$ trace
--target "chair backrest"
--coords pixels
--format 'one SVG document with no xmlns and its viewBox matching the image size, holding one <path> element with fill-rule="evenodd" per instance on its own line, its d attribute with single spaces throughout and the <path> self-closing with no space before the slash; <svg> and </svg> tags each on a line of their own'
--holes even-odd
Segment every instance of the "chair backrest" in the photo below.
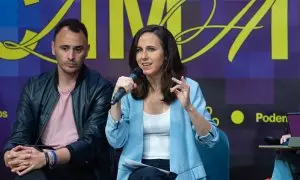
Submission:
<svg viewBox="0 0 300 180">
<path fill-rule="evenodd" d="M 229 147 L 229 141 L 227 136 L 223 131 L 219 129 L 219 140 L 215 145 L 214 147 L 210 148 L 205 146 L 201 144 L 198 146 L 207 176 L 207 180 L 229 180 L 230 163 L 229 158 L 230 160 Z"/>
</svg>

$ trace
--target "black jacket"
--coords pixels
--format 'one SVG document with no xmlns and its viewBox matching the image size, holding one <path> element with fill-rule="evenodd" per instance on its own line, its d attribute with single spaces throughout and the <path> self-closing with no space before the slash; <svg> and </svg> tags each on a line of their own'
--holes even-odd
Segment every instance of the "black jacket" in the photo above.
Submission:
<svg viewBox="0 0 300 180">
<path fill-rule="evenodd" d="M 77 141 L 66 146 L 70 152 L 71 156 L 70 164 L 77 166 L 91 167 L 96 170 L 97 177 L 101 176 L 101 179 L 106 179 L 104 174 L 109 173 L 109 168 L 110 164 L 109 159 L 109 146 L 105 134 L 105 128 L 108 112 L 110 108 L 110 102 L 113 89 L 113 85 L 102 77 L 98 72 L 91 70 L 84 65 L 83 66 L 78 77 L 75 87 L 71 94 L 72 94 L 73 115 L 79 136 Z M 23 90 L 17 111 L 17 116 L 14 123 L 12 135 L 4 149 L 4 152 L 20 144 L 23 145 L 33 145 L 40 144 L 40 138 L 49 120 L 59 98 L 59 93 L 57 89 L 58 80 L 57 69 L 51 72 L 44 73 L 39 76 L 31 78 L 25 86 Z"/>
</svg>

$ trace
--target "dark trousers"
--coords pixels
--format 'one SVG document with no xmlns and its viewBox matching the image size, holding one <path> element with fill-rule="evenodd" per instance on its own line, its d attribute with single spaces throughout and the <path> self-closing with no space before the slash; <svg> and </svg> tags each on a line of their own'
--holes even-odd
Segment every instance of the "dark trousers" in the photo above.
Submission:
<svg viewBox="0 0 300 180">
<path fill-rule="evenodd" d="M 142 163 L 152 166 L 154 166 L 152 167 L 145 167 L 139 168 L 133 171 L 129 177 L 129 179 L 127 180 L 172 180 L 176 179 L 177 174 L 170 172 L 172 173 L 168 174 L 162 172 L 157 169 L 155 169 L 158 168 L 169 171 L 170 169 L 169 160 L 158 159 L 148 160 L 144 159 L 143 158 Z M 153 167 L 157 167 L 155 168 L 153 168 Z"/>
<path fill-rule="evenodd" d="M 60 166 L 53 169 L 47 169 L 45 168 L 37 170 L 32 171 L 22 176 L 16 176 L 15 180 L 95 180 L 96 178 L 91 168 L 74 168 L 67 165 L 60 165 Z"/>
</svg>

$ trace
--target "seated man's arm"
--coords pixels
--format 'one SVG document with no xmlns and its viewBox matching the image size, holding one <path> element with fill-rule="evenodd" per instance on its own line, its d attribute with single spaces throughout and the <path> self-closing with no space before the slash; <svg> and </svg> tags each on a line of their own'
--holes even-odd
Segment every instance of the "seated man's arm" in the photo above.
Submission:
<svg viewBox="0 0 300 180">
<path fill-rule="evenodd" d="M 89 110 L 88 120 L 85 120 L 84 128 L 81 135 L 77 141 L 66 146 L 70 154 L 70 157 L 67 157 L 68 153 L 62 149 L 61 152 L 56 152 L 65 155 L 62 161 L 66 161 L 70 160 L 71 163 L 80 164 L 85 164 L 92 160 L 95 160 L 95 157 L 99 155 L 101 148 L 107 149 L 108 147 L 106 138 L 105 133 L 105 129 L 108 112 L 110 108 L 110 104 L 111 96 L 113 91 L 113 87 L 110 82 L 106 81 L 105 83 L 98 83 L 102 85 L 96 86 L 95 91 L 93 95 L 93 100 L 92 105 Z"/>
<path fill-rule="evenodd" d="M 110 107 L 110 101 L 113 90 L 113 86 L 109 83 L 106 83 L 105 86 L 97 87 L 94 94 L 94 99 L 89 113 L 88 118 L 85 122 L 84 126 L 83 133 L 77 141 L 66 146 L 66 147 L 55 150 L 56 160 L 55 164 L 61 164 L 72 163 L 82 165 L 89 162 L 89 161 L 94 160 L 100 151 L 101 148 L 108 148 L 101 146 L 106 143 L 106 137 L 104 132 L 108 111 Z M 24 152 L 27 152 L 27 155 L 30 154 L 29 158 L 23 159 L 15 159 L 11 161 L 13 166 L 12 166 L 11 170 L 19 175 L 23 175 L 33 170 L 41 168 L 50 164 L 47 164 L 46 156 L 44 152 L 39 152 L 36 148 L 28 146 L 18 146 L 18 148 Z M 15 152 L 5 153 L 4 159 L 8 159 L 15 156 Z"/>
<path fill-rule="evenodd" d="M 14 121 L 12 133 L 3 151 L 4 152 L 4 161 L 6 166 L 11 168 L 13 167 L 9 165 L 9 161 L 10 161 L 17 158 L 26 159 L 26 156 L 20 156 L 18 155 L 23 154 L 27 152 L 28 151 L 18 152 L 21 150 L 18 148 L 14 148 L 18 145 L 27 145 L 32 144 L 33 139 L 32 139 L 34 131 L 35 123 L 35 118 L 33 114 L 32 114 L 30 93 L 31 85 L 31 81 L 30 79 L 23 89 L 22 92 L 18 106 L 16 120 Z M 9 158 L 8 154 L 14 154 L 13 158 Z"/>
</svg>

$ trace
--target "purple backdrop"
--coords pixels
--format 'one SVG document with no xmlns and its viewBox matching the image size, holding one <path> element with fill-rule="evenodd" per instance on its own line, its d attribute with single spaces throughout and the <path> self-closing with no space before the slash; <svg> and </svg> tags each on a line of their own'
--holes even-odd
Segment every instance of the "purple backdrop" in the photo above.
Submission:
<svg viewBox="0 0 300 180">
<path fill-rule="evenodd" d="M 300 111 L 300 85 L 299 80 L 300 76 L 299 45 L 300 1 L 274 0 L 212 0 L 208 1 L 192 0 L 126 0 L 97 0 L 81 1 L 77 0 L 53 1 L 25 0 L 20 1 L 0 0 L 0 72 L 0 146 L 3 147 L 10 133 L 21 89 L 28 77 L 47 71 L 55 67 L 55 63 L 49 62 L 52 57 L 50 46 L 53 34 L 51 25 L 55 25 L 60 19 L 72 17 L 81 19 L 88 27 L 93 50 L 87 61 L 87 65 L 96 69 L 105 77 L 113 81 L 119 76 L 129 74 L 127 55 L 133 35 L 142 25 L 155 23 L 166 25 L 177 38 L 182 50 L 182 59 L 188 69 L 188 76 L 198 81 L 205 95 L 209 108 L 219 127 L 225 131 L 230 138 L 231 160 L 231 179 L 261 179 L 270 176 L 272 168 L 274 153 L 269 150 L 261 150 L 257 148 L 258 144 L 263 143 L 263 137 L 267 135 L 281 136 L 283 128 L 287 126 L 285 112 Z M 1 161 L 0 176 L 10 180 L 11 176 Z M 168 14 L 170 18 L 164 23 Z"/>
</svg>

